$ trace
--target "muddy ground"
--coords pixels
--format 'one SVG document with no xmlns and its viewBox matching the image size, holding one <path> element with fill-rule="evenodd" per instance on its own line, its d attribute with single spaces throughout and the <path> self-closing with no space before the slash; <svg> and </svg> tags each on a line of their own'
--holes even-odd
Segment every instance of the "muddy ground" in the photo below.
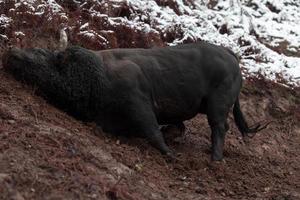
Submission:
<svg viewBox="0 0 300 200">
<path fill-rule="evenodd" d="M 182 137 L 176 130 L 169 130 L 165 135 L 167 143 L 177 154 L 177 161 L 167 162 L 165 158 L 144 139 L 117 137 L 104 133 L 93 123 L 85 123 L 78 121 L 52 106 L 35 94 L 35 90 L 16 81 L 2 70 L 0 61 L 0 199 L 10 200 L 37 199 L 45 200 L 68 199 L 139 200 L 201 200 L 232 200 L 236 199 L 275 200 L 300 200 L 300 89 L 291 89 L 266 81 L 260 76 L 246 80 L 241 95 L 241 105 L 249 124 L 272 121 L 268 128 L 260 132 L 252 139 L 243 141 L 230 115 L 230 129 L 226 137 L 224 162 L 210 162 L 210 131 L 204 114 L 185 122 L 187 129 Z M 15 1 L 3 1 L 0 10 L 12 18 L 9 26 L 1 29 L 0 33 L 8 36 L 7 40 L 0 41 L 0 57 L 8 45 L 23 47 L 40 47 L 56 49 L 58 45 L 58 28 L 62 19 L 55 15 L 51 17 L 52 22 L 47 24 L 49 12 L 38 16 L 29 12 L 25 3 L 19 10 L 13 10 Z M 151 35 L 132 30 L 125 26 L 107 27 L 101 18 L 92 17 L 84 10 L 72 10 L 71 5 L 62 5 L 68 11 L 68 25 L 75 28 L 68 33 L 70 43 L 82 45 L 88 48 L 104 49 L 108 47 L 80 37 L 72 32 L 78 29 L 81 22 L 88 21 L 94 30 L 114 30 L 106 36 L 112 47 L 141 47 L 164 46 L 167 38 L 161 38 L 161 34 Z M 129 9 L 123 6 L 110 10 L 119 16 Z M 25 33 L 18 36 L 15 31 Z M 109 16 L 116 17 L 112 12 Z M 177 35 L 171 33 L 172 38 Z"/>
<path fill-rule="evenodd" d="M 78 121 L 52 106 L 35 94 L 34 88 L 30 88 L 16 81 L 1 68 L 0 73 L 0 199 L 96 199 L 121 200 L 197 199 L 250 199 L 295 200 L 300 199 L 300 93 L 299 89 L 292 90 L 261 79 L 254 78 L 245 82 L 241 95 L 242 108 L 250 124 L 258 122 L 272 121 L 268 128 L 257 134 L 254 138 L 244 142 L 230 116 L 230 128 L 226 140 L 224 162 L 211 163 L 210 158 L 210 131 L 204 115 L 200 115 L 193 119 L 185 122 L 188 131 L 183 135 L 179 135 L 176 130 L 169 130 L 165 135 L 167 142 L 177 154 L 177 161 L 167 162 L 163 156 L 143 139 L 116 137 L 103 132 L 93 123 L 85 123 Z"/>
</svg>

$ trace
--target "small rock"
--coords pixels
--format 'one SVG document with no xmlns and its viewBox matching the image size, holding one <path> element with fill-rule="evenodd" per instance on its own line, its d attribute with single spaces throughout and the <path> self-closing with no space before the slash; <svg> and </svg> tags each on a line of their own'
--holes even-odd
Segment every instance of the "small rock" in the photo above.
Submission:
<svg viewBox="0 0 300 200">
<path fill-rule="evenodd" d="M 0 183 L 2 183 L 7 180 L 10 179 L 10 178 L 9 174 L 1 173 L 0 174 Z"/>
<path fill-rule="evenodd" d="M 267 151 L 271 148 L 266 144 L 263 144 L 262 146 L 262 150 L 263 148 L 266 152 Z"/>
<path fill-rule="evenodd" d="M 188 178 L 185 176 L 181 176 L 183 177 L 179 177 L 179 180 L 184 181 Z"/>
<path fill-rule="evenodd" d="M 148 187 L 152 187 L 150 188 L 154 189 L 156 188 L 156 185 L 152 183 L 147 184 L 150 186 Z"/>
<path fill-rule="evenodd" d="M 142 164 L 135 164 L 135 169 L 138 171 L 142 171 L 143 167 Z"/>
<path fill-rule="evenodd" d="M 268 192 L 272 189 L 269 187 L 265 187 L 264 190 L 266 192 Z"/>
<path fill-rule="evenodd" d="M 187 187 L 187 185 L 188 187 L 190 183 L 185 181 L 182 183 L 182 184 Z"/>
<path fill-rule="evenodd" d="M 10 124 L 14 124 L 15 122 L 15 120 L 8 120 L 7 122 Z"/>
<path fill-rule="evenodd" d="M 92 193 L 91 198 L 96 199 L 97 198 L 97 194 L 93 194 Z"/>
<path fill-rule="evenodd" d="M 161 198 L 159 194 L 153 193 L 151 193 L 151 197 L 154 199 L 160 199 Z"/>
<path fill-rule="evenodd" d="M 229 189 L 228 194 L 232 196 L 235 195 L 235 192 L 230 190 Z"/>
</svg>

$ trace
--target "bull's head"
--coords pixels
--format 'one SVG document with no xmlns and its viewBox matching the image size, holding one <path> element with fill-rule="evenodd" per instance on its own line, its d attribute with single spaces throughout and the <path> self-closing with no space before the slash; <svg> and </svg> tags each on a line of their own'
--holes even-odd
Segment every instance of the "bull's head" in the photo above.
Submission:
<svg viewBox="0 0 300 200">
<path fill-rule="evenodd" d="M 17 48 L 13 48 L 4 53 L 3 58 L 3 65 L 4 69 L 11 73 L 18 80 L 24 81 L 28 83 L 33 85 L 37 84 L 38 87 L 43 87 L 43 84 L 48 84 L 49 80 L 49 75 L 54 76 L 55 72 L 54 68 L 55 64 L 55 56 L 51 51 L 43 49 L 36 48 L 32 49 L 28 49 L 22 50 Z"/>
<path fill-rule="evenodd" d="M 22 81 L 37 88 L 37 91 L 49 101 L 57 106 L 79 118 L 88 120 L 93 118 L 97 111 L 97 102 L 101 103 L 100 96 L 102 88 L 97 87 L 103 85 L 104 74 L 101 64 L 101 60 L 92 52 L 83 48 L 77 47 L 71 47 L 62 52 L 53 52 L 48 50 L 37 48 L 20 50 L 22 49 L 13 48 L 4 53 L 3 60 L 3 65 L 4 69 L 14 76 L 17 80 Z"/>
</svg>

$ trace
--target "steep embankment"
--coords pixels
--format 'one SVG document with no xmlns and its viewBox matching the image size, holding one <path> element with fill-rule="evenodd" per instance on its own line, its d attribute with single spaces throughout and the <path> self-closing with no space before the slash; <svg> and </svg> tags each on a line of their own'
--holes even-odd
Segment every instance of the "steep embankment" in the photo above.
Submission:
<svg viewBox="0 0 300 200">
<path fill-rule="evenodd" d="M 167 163 L 162 156 L 143 139 L 125 138 L 115 138 L 98 130 L 94 124 L 84 124 L 68 116 L 64 113 L 49 105 L 42 99 L 34 95 L 34 89 L 28 88 L 15 81 L 0 69 L 0 176 L 0 199 L 127 199 L 249 199 L 300 199 L 299 189 L 300 185 L 299 179 L 300 161 L 299 93 L 261 80 L 247 81 L 242 93 L 242 108 L 245 112 L 249 121 L 253 123 L 262 120 L 270 120 L 274 121 L 270 126 L 248 142 L 244 144 L 231 118 L 230 123 L 231 128 L 227 136 L 226 142 L 224 163 L 210 163 L 210 131 L 204 116 L 198 116 L 193 120 L 186 122 L 187 130 L 183 137 L 178 137 L 175 130 L 171 130 L 166 134 L 167 142 L 178 154 L 178 160 L 173 163 Z"/>
<path fill-rule="evenodd" d="M 0 199 L 121 199 L 125 200 L 160 199 L 300 199 L 300 146 L 300 90 L 287 88 L 268 81 L 261 74 L 287 85 L 297 83 L 297 69 L 294 65 L 298 63 L 299 49 L 299 33 L 295 30 L 299 13 L 295 12 L 298 1 L 286 0 L 276 3 L 264 0 L 254 1 L 236 5 L 238 10 L 230 10 L 230 1 L 211 1 L 205 6 L 197 1 L 188 0 L 166 1 L 126 1 L 108 0 L 100 1 L 43 1 L 35 0 L 15 2 L 0 0 L 0 54 L 10 44 L 21 47 L 37 46 L 54 49 L 58 47 L 58 32 L 61 23 L 66 27 L 70 43 L 82 45 L 89 48 L 100 49 L 116 47 L 147 47 L 195 41 L 201 39 L 223 44 L 232 48 L 241 55 L 242 66 L 245 70 L 245 75 L 250 75 L 260 67 L 265 67 L 254 78 L 248 77 L 241 94 L 242 108 L 250 124 L 263 120 L 274 122 L 248 142 L 243 141 L 230 116 L 230 129 L 227 136 L 225 150 L 225 163 L 210 163 L 210 131 L 204 116 L 198 116 L 194 119 L 186 122 L 187 128 L 186 134 L 180 137 L 174 129 L 165 134 L 167 142 L 178 155 L 178 160 L 172 163 L 167 163 L 162 156 L 143 139 L 115 137 L 100 131 L 95 124 L 85 124 L 76 120 L 50 105 L 35 94 L 34 88 L 29 88 L 17 82 L 0 67 Z M 267 22 L 273 23 L 272 28 L 265 29 Z M 276 33 L 275 38 L 270 36 L 270 32 Z"/>
</svg>

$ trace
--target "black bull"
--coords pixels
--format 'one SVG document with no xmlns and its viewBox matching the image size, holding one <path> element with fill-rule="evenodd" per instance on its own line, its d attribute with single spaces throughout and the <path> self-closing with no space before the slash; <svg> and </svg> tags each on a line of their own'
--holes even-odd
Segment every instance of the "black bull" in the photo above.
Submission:
<svg viewBox="0 0 300 200">
<path fill-rule="evenodd" d="M 242 84 L 242 78 L 237 57 L 231 51 L 225 48 L 202 42 L 193 44 L 180 45 L 173 47 L 146 49 L 118 49 L 99 51 L 92 51 L 79 47 L 71 47 L 61 52 L 53 52 L 43 49 L 10 49 L 3 57 L 3 65 L 5 70 L 12 74 L 16 79 L 35 86 L 47 100 L 81 120 L 94 121 L 101 126 L 104 131 L 116 133 L 133 132 L 145 137 L 149 140 L 151 144 L 165 154 L 172 156 L 172 152 L 165 143 L 158 125 L 165 124 L 171 124 L 184 129 L 183 121 L 193 118 L 198 113 L 206 114 L 212 132 L 211 136 L 212 142 L 212 160 L 219 160 L 223 159 L 223 150 L 225 134 L 228 129 L 227 119 L 230 109 L 234 105 L 233 112 L 236 124 L 243 136 L 249 133 L 254 133 L 262 129 L 260 126 L 249 128 L 241 112 L 238 98 Z"/>
</svg>

